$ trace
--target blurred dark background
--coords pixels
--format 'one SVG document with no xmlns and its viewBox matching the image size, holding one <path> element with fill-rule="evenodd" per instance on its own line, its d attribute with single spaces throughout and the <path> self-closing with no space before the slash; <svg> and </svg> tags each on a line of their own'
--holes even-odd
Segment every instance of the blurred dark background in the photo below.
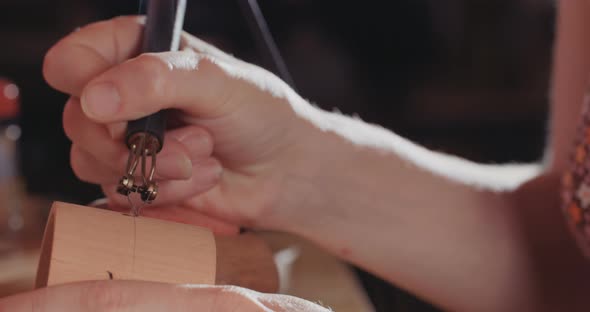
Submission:
<svg viewBox="0 0 590 312">
<path fill-rule="evenodd" d="M 260 0 L 260 5 L 295 81 L 299 94 L 329 111 L 336 108 L 346 114 L 357 114 L 364 120 L 382 125 L 404 136 L 434 149 L 489 163 L 536 161 L 542 156 L 548 108 L 547 101 L 555 4 L 546 0 L 419 0 L 361 1 Z M 57 40 L 76 28 L 91 22 L 120 15 L 137 14 L 139 1 L 27 0 L 1 0 L 0 5 L 0 76 L 15 82 L 21 89 L 22 114 L 20 119 L 22 130 L 20 167 L 30 193 L 72 202 L 85 203 L 100 196 L 98 188 L 77 181 L 68 164 L 69 144 L 61 129 L 61 112 L 67 96 L 51 90 L 42 79 L 41 68 L 44 53 Z M 184 29 L 211 42 L 241 58 L 259 64 L 265 64 L 235 0 L 190 0 Z M 425 303 L 359 270 L 359 274 L 379 311 L 427 311 L 434 310 Z"/>
</svg>

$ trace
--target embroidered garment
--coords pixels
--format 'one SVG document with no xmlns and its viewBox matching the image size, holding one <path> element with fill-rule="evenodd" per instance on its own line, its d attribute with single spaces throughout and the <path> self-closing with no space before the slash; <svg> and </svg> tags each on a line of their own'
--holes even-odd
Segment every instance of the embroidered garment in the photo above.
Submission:
<svg viewBox="0 0 590 312">
<path fill-rule="evenodd" d="M 590 258 L 590 90 L 587 90 L 583 105 L 582 119 L 577 130 L 573 152 L 571 155 L 571 163 L 569 171 L 565 172 L 562 179 L 563 188 L 562 193 L 563 204 L 562 208 L 574 235 L 585 255 Z"/>
</svg>

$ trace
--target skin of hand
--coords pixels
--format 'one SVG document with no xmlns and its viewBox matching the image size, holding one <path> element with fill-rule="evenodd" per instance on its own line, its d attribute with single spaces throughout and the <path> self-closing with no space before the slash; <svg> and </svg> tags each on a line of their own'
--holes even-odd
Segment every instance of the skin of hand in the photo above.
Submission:
<svg viewBox="0 0 590 312">
<path fill-rule="evenodd" d="M 163 150 L 158 154 L 156 179 L 159 183 L 159 193 L 155 204 L 142 209 L 142 215 L 209 227 L 219 234 L 236 234 L 240 226 L 286 229 L 290 226 L 289 211 L 300 204 L 304 197 L 295 189 L 300 180 L 307 181 L 301 155 L 309 154 L 304 143 L 314 127 L 302 116 L 311 106 L 274 75 L 258 67 L 242 62 L 187 34 L 182 35 L 182 51 L 138 55 L 144 19 L 138 17 L 121 17 L 89 25 L 65 37 L 49 50 L 44 61 L 43 73 L 48 83 L 56 89 L 71 96 L 64 107 L 63 122 L 65 134 L 72 140 L 71 167 L 81 180 L 101 185 L 111 209 L 128 209 L 127 199 L 116 193 L 115 188 L 125 168 L 128 151 L 123 141 L 126 122 L 168 108 L 169 125 Z M 41 289 L 0 300 L 0 310 L 21 311 L 62 311 L 67 310 L 90 311 L 191 311 L 196 308 L 211 311 L 328 311 L 308 301 L 288 296 L 258 293 L 244 288 L 216 286 L 176 286 L 145 282 L 108 281 L 78 283 Z"/>
<path fill-rule="evenodd" d="M 100 311 L 114 311 L 123 312 L 140 311 L 144 312 L 157 311 L 205 311 L 284 312 L 291 311 L 314 312 L 325 312 L 329 310 L 313 303 L 292 296 L 273 294 L 263 294 L 247 289 L 231 286 L 174 285 L 167 284 L 137 281 L 92 281 L 74 283 L 39 289 L 34 291 L 0 299 L 0 311 L 25 312 L 79 311 L 83 312 Z"/>
<path fill-rule="evenodd" d="M 141 210 L 144 215 L 207 226 L 220 233 L 236 233 L 237 225 L 285 229 L 290 227 L 290 212 L 297 211 L 306 196 L 298 185 L 307 183 L 305 155 L 313 155 L 304 142 L 315 130 L 303 117 L 302 111 L 313 109 L 281 80 L 261 68 L 242 62 L 187 34 L 182 37 L 182 51 L 142 55 L 136 57 L 143 27 L 141 17 L 120 17 L 87 26 L 67 36 L 48 51 L 44 64 L 44 76 L 51 86 L 72 96 L 64 108 L 63 121 L 65 133 L 72 140 L 71 165 L 79 179 L 101 185 L 112 209 L 128 207 L 127 199 L 115 192 L 116 184 L 124 172 L 128 151 L 123 142 L 125 122 L 167 108 L 170 127 L 166 135 L 164 147 L 158 156 L 156 178 L 159 182 L 159 195 L 154 204 Z"/>
<path fill-rule="evenodd" d="M 300 205 L 305 196 L 297 184 L 306 184 L 309 179 L 305 174 L 304 155 L 310 155 L 304 140 L 316 130 L 303 116 L 306 110 L 315 110 L 274 75 L 258 67 L 242 62 L 187 34 L 182 35 L 182 51 L 138 55 L 144 19 L 137 17 L 120 17 L 92 24 L 67 36 L 50 49 L 45 58 L 43 72 L 48 84 L 71 96 L 64 107 L 63 124 L 65 133 L 72 142 L 71 165 L 75 173 L 81 180 L 101 185 L 111 209 L 129 209 L 127 199 L 115 192 L 116 184 L 124 171 L 128 155 L 124 140 L 126 121 L 139 118 L 167 108 L 169 125 L 163 150 L 158 154 L 156 179 L 159 183 L 159 193 L 154 205 L 142 208 L 142 215 L 205 226 L 220 234 L 236 234 L 240 226 L 286 229 L 290 227 L 290 212 Z M 209 309 L 217 311 L 239 310 L 248 311 L 328 311 L 314 304 L 287 296 L 263 294 L 235 287 L 220 287 L 174 286 L 140 282 L 109 281 L 114 283 L 81 283 L 38 290 L 3 300 L 0 304 L 12 311 L 29 311 L 32 305 L 44 311 L 85 310 L 148 311 Z"/>
<path fill-rule="evenodd" d="M 559 210 L 559 173 L 565 164 L 574 116 L 578 116 L 583 87 L 587 79 L 587 44 L 580 50 L 579 42 L 588 42 L 583 31 L 588 10 L 586 0 L 560 1 L 560 22 L 557 46 L 551 140 L 548 148 L 552 161 L 544 165 L 482 165 L 424 149 L 388 131 L 344 116 L 323 112 L 306 102 L 275 76 L 255 66 L 240 61 L 186 34 L 180 52 L 136 55 L 140 45 L 141 21 L 131 16 L 93 24 L 66 37 L 48 52 L 44 65 L 45 78 L 53 87 L 72 96 L 64 111 L 64 129 L 72 141 L 72 168 L 82 180 L 101 184 L 113 208 L 126 206 L 125 198 L 114 193 L 114 186 L 122 173 L 128 153 L 122 141 L 126 120 L 142 117 L 164 108 L 171 109 L 171 125 L 159 163 L 160 193 L 157 206 L 144 208 L 143 214 L 190 223 L 207 223 L 218 232 L 235 233 L 237 225 L 278 229 L 304 236 L 335 254 L 450 311 L 586 311 L 590 269 L 568 233 Z"/>
</svg>

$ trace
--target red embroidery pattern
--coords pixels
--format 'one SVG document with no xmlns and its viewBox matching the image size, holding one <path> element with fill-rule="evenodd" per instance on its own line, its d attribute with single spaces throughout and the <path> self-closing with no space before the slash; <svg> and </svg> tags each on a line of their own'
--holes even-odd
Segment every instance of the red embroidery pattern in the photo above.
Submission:
<svg viewBox="0 0 590 312">
<path fill-rule="evenodd" d="M 577 131 L 575 139 L 575 145 L 571 157 L 571 163 L 569 171 L 565 172 L 562 178 L 562 199 L 563 204 L 562 208 L 577 240 L 580 246 L 588 257 L 590 257 L 590 106 L 590 91 L 585 97 L 583 106 L 582 119 Z"/>
</svg>

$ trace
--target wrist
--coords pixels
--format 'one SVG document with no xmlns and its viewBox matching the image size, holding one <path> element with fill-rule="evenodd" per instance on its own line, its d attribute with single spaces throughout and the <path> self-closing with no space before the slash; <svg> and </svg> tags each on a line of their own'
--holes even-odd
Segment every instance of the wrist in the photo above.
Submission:
<svg viewBox="0 0 590 312">
<path fill-rule="evenodd" d="M 297 135 L 284 167 L 285 173 L 280 189 L 280 193 L 274 223 L 277 229 L 297 234 L 301 234 L 315 223 L 321 223 L 335 215 L 340 206 L 338 198 L 343 194 L 351 194 L 356 190 L 347 188 L 352 168 L 360 148 L 337 131 L 333 131 L 335 126 L 333 118 L 348 118 L 309 106 L 305 113 L 298 115 L 299 120 L 295 126 Z"/>
</svg>

